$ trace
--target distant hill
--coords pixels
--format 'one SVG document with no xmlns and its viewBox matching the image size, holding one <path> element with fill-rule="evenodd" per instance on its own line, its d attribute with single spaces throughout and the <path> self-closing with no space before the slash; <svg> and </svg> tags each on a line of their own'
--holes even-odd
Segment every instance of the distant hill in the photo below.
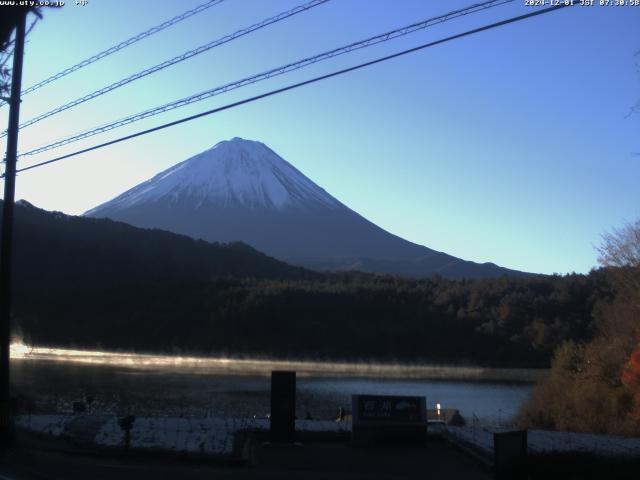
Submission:
<svg viewBox="0 0 640 480">
<path fill-rule="evenodd" d="M 133 285 L 143 282 L 182 281 L 206 281 L 223 277 L 250 277 L 262 279 L 314 279 L 318 274 L 288 265 L 265 255 L 242 243 L 215 244 L 160 230 L 146 230 L 110 220 L 71 216 L 58 212 L 50 212 L 37 208 L 21 200 L 15 208 L 14 266 L 13 271 L 16 291 L 27 291 L 42 288 L 49 290 L 78 289 Z"/>
<path fill-rule="evenodd" d="M 496 278 L 504 276 L 523 276 L 528 274 L 487 263 L 481 264 L 464 260 L 405 240 L 384 230 L 347 207 L 262 143 L 236 138 L 221 143 L 164 171 L 113 199 L 85 213 L 89 217 L 110 218 L 146 228 L 158 228 L 211 241 L 242 241 L 269 255 L 292 264 L 323 271 L 357 271 L 396 274 L 411 277 L 429 277 L 435 274 L 448 278 Z"/>
<path fill-rule="evenodd" d="M 157 230 L 145 230 L 109 220 L 77 217 L 42 210 L 23 202 L 16 204 L 13 333 L 36 345 L 158 352 L 186 351 L 205 354 L 397 361 L 431 361 L 468 364 L 546 366 L 552 348 L 569 339 L 579 340 L 589 337 L 595 303 L 608 295 L 607 283 L 600 273 L 587 276 L 506 278 L 456 281 L 436 277 L 418 280 L 358 273 L 323 274 L 284 264 L 241 244 L 219 245 Z"/>
</svg>

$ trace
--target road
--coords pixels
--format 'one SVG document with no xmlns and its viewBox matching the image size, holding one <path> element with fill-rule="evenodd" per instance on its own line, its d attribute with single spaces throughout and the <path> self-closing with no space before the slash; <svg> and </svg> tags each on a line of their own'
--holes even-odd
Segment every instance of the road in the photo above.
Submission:
<svg viewBox="0 0 640 480">
<path fill-rule="evenodd" d="M 348 443 L 326 442 L 304 443 L 300 446 L 274 447 L 258 443 L 254 446 L 248 463 L 243 465 L 218 464 L 172 459 L 147 459 L 71 453 L 57 453 L 23 448 L 12 451 L 0 462 L 0 480 L 52 480 L 56 479 L 85 480 L 115 479 L 119 480 L 164 479 L 273 479 L 303 478 L 308 479 L 403 479 L 423 477 L 426 472 L 430 480 L 448 479 L 483 480 L 494 477 L 467 455 L 441 442 L 430 442 L 426 447 L 384 448 L 365 449 L 351 447 Z"/>
</svg>

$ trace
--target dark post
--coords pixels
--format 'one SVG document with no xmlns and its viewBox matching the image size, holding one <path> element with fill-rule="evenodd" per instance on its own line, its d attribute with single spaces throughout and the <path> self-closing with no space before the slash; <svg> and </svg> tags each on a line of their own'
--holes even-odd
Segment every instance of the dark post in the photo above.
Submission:
<svg viewBox="0 0 640 480">
<path fill-rule="evenodd" d="M 124 440 L 125 444 L 125 451 L 129 451 L 130 447 L 131 431 L 133 427 L 135 420 L 135 416 L 131 415 L 128 415 L 118 420 L 118 424 L 124 432 L 125 436 Z"/>
<path fill-rule="evenodd" d="M 8 446 L 11 442 L 10 389 L 10 350 L 11 284 L 13 217 L 18 136 L 21 84 L 26 17 L 26 11 L 18 21 L 15 38 L 8 131 L 7 144 L 4 193 L 0 255 L 0 407 L 0 446 Z"/>
<path fill-rule="evenodd" d="M 296 371 L 272 371 L 271 378 L 271 410 L 270 423 L 271 441 L 274 443 L 293 443 L 295 434 L 296 382 Z"/>
<path fill-rule="evenodd" d="M 514 479 L 525 478 L 525 471 L 528 449 L 527 430 L 494 433 L 494 470 L 496 479 Z"/>
</svg>

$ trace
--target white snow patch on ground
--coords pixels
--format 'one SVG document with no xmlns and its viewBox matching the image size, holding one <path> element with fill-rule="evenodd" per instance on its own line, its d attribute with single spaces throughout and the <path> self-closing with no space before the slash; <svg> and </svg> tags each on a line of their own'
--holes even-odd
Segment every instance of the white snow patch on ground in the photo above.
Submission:
<svg viewBox="0 0 640 480">
<path fill-rule="evenodd" d="M 147 418 L 136 418 L 131 432 L 130 447 L 134 449 L 148 449 L 207 454 L 228 455 L 232 454 L 234 433 L 246 426 L 246 422 L 211 418 L 194 419 L 190 418 L 174 418 L 151 417 Z M 124 446 L 125 438 L 124 431 L 119 427 L 117 418 L 113 417 L 104 424 L 95 436 L 95 443 L 100 446 L 117 447 Z"/>
<path fill-rule="evenodd" d="M 591 453 L 603 456 L 640 456 L 640 438 L 636 438 L 602 435 L 567 432 L 560 432 L 537 430 L 528 430 L 528 450 L 533 453 L 570 452 Z M 507 431 L 506 429 L 474 427 L 475 426 L 461 427 L 447 426 L 447 433 L 452 437 L 472 445 L 492 456 L 494 447 L 493 434 L 502 431 Z"/>
<path fill-rule="evenodd" d="M 64 432 L 66 423 L 71 417 L 63 415 L 23 415 L 15 417 L 16 426 L 22 428 L 40 433 L 45 433 L 57 437 L 61 435 Z"/>
<path fill-rule="evenodd" d="M 143 417 L 136 417 L 130 436 L 130 448 L 135 449 L 222 455 L 229 455 L 233 453 L 234 436 L 240 430 L 269 430 L 269 419 L 235 418 Z M 23 415 L 16 418 L 17 426 L 33 431 L 59 436 L 65 431 L 65 423 L 77 417 L 70 415 Z M 125 442 L 125 434 L 118 424 L 118 417 L 112 416 L 105 420 L 95 436 L 94 445 L 108 447 L 123 447 Z M 296 420 L 296 430 L 307 432 L 351 432 L 351 422 L 345 422 L 304 420 Z"/>
<path fill-rule="evenodd" d="M 137 417 L 131 431 L 131 448 L 177 452 L 223 455 L 232 455 L 235 433 L 244 430 L 269 430 L 269 419 L 239 418 Z M 528 430 L 528 449 L 534 453 L 563 452 L 591 453 L 603 456 L 640 456 L 640 438 L 635 438 L 577 433 Z M 65 428 L 68 422 L 79 417 L 71 415 L 21 415 L 15 417 L 17 427 L 57 437 L 70 432 Z M 473 426 L 458 427 L 446 426 L 446 433 L 452 438 L 472 445 L 489 455 L 493 454 L 493 434 L 508 429 Z M 96 446 L 115 447 L 124 447 L 125 436 L 115 415 L 106 419 L 95 435 L 94 442 Z M 303 432 L 328 432 L 345 433 L 351 431 L 351 422 L 296 420 L 296 430 Z"/>
</svg>

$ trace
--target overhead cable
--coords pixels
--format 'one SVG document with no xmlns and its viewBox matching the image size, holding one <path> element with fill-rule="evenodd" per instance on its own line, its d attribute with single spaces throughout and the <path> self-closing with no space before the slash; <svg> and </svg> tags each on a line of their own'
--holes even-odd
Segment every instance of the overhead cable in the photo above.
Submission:
<svg viewBox="0 0 640 480">
<path fill-rule="evenodd" d="M 51 143 L 20 154 L 20 156 L 34 155 L 49 150 L 118 128 L 125 125 L 222 94 L 251 84 L 291 72 L 328 59 L 390 40 L 466 15 L 514 1 L 515 0 L 494 0 L 477 4 L 384 33 L 341 47 L 309 57 L 257 74 L 220 86 L 141 112 L 64 138 Z"/>
<path fill-rule="evenodd" d="M 210 0 L 202 4 L 134 36 L 115 45 L 76 64 L 61 71 L 29 87 L 21 92 L 22 97 L 46 85 L 89 65 L 129 46 L 141 40 L 161 31 L 186 19 L 223 2 L 225 0 Z M 1 102 L 0 106 L 6 104 L 6 102 Z"/>
<path fill-rule="evenodd" d="M 168 67 L 176 64 L 229 42 L 233 40 L 293 16 L 330 1 L 331 0 L 313 0 L 310 2 L 303 4 L 228 35 L 198 47 L 154 66 L 141 71 L 69 102 L 37 116 L 21 124 L 19 128 L 25 128 L 47 118 L 105 94 L 139 79 L 160 71 Z M 0 138 L 6 136 L 6 131 L 0 134 Z"/>
<path fill-rule="evenodd" d="M 213 109 L 170 122 L 80 150 L 16 170 L 22 172 L 60 161 L 75 156 L 102 148 L 190 121 L 249 103 L 324 80 L 351 72 L 428 48 L 447 42 L 520 21 L 564 8 L 573 5 L 565 3 L 534 11 L 529 13 L 490 24 L 418 46 L 334 72 L 320 76 L 235 102 Z"/>
</svg>

